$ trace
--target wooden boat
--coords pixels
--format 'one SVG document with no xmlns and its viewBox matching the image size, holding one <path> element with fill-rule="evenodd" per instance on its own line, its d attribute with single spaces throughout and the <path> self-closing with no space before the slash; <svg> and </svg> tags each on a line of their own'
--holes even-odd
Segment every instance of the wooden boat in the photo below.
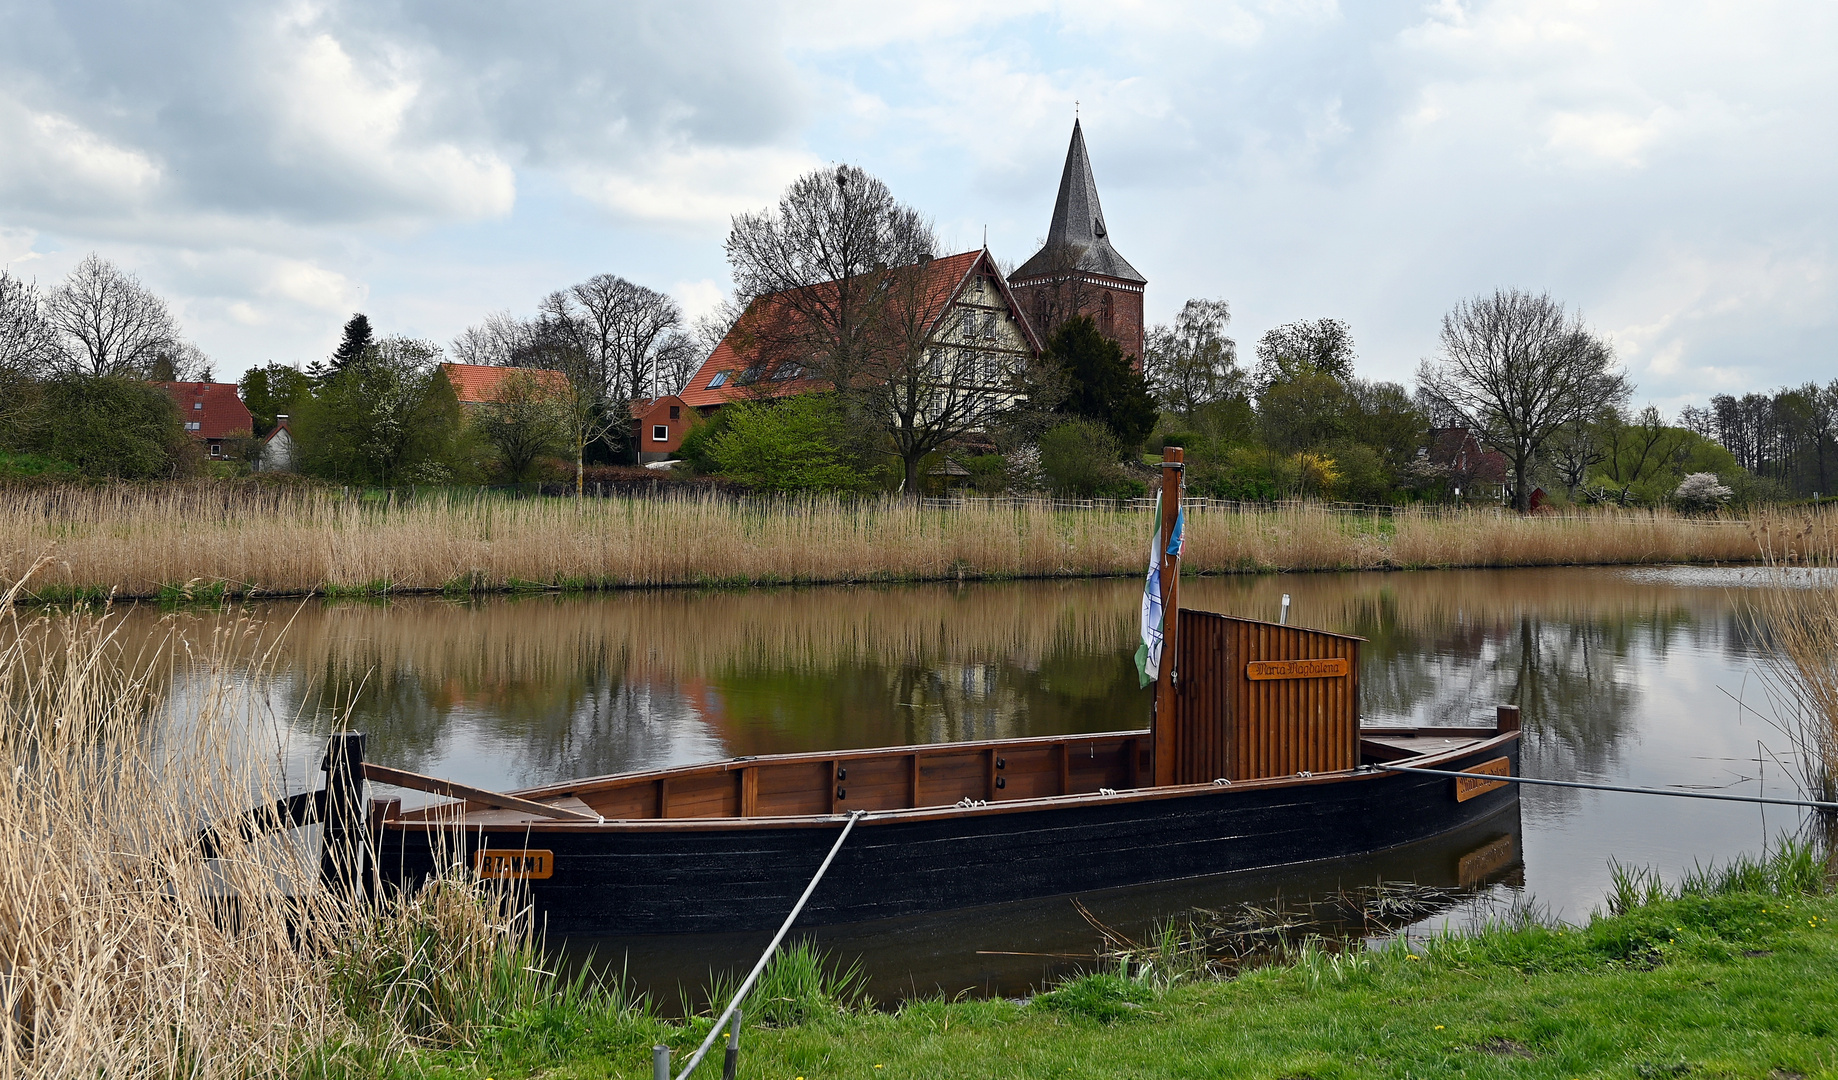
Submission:
<svg viewBox="0 0 1838 1080">
<path fill-rule="evenodd" d="M 1150 730 L 756 757 L 566 782 L 509 793 L 485 791 L 362 762 L 362 735 L 335 737 L 325 797 L 328 872 L 366 864 L 385 887 L 409 887 L 457 861 L 524 886 L 551 933 L 594 937 L 767 929 L 784 918 L 853 814 L 857 825 L 805 909 L 804 924 L 837 924 L 1352 856 L 1420 841 L 1488 818 L 1517 799 L 1512 783 L 1383 770 L 1384 763 L 1455 772 L 1518 774 L 1518 710 L 1502 706 L 1493 727 L 1361 728 L 1358 717 L 1359 638 L 1178 608 L 1178 550 L 1161 556 L 1164 610 L 1174 611 Z M 451 801 L 405 812 L 398 802 L 361 803 L 361 778 L 452 795 Z M 1166 460 L 1165 536 L 1179 495 L 1179 453 Z"/>
</svg>

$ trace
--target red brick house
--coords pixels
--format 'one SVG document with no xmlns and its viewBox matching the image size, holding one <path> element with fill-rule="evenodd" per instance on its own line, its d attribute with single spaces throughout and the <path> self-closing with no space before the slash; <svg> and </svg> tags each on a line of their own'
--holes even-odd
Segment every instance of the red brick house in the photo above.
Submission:
<svg viewBox="0 0 1838 1080">
<path fill-rule="evenodd" d="M 987 248 L 891 269 L 889 274 L 920 274 L 918 289 L 921 324 L 927 327 L 928 348 L 970 350 L 983 357 L 978 376 L 991 386 L 1003 385 L 1018 364 L 1040 349 L 1040 341 Z M 680 402 L 706 415 L 732 401 L 781 397 L 827 389 L 827 384 L 796 361 L 785 357 L 762 358 L 756 342 L 795 340 L 798 336 L 790 321 L 798 317 L 778 293 L 754 300 L 680 394 Z M 831 285 L 819 284 L 811 289 L 835 288 Z"/>
<path fill-rule="evenodd" d="M 1101 334 L 1118 343 L 1125 355 L 1134 358 L 1138 366 L 1145 349 L 1144 304 L 1147 280 L 1113 248 L 1104 217 L 1080 124 L 1076 120 L 1046 241 L 1043 248 L 1014 272 L 1011 282 L 1015 296 L 1044 339 L 1051 336 L 1062 322 L 1079 315 L 1091 316 Z"/>
<path fill-rule="evenodd" d="M 684 437 L 701 415 L 686 403 L 681 396 L 666 395 L 652 399 L 635 399 L 630 406 L 637 426 L 638 459 L 641 463 L 668 460 L 680 449 Z"/>
<path fill-rule="evenodd" d="M 251 436 L 253 431 L 252 415 L 239 397 L 237 384 L 231 383 L 181 382 L 160 382 L 155 384 L 170 395 L 179 409 L 181 421 L 186 433 L 202 445 L 208 458 L 222 461 L 233 456 L 233 440 Z"/>
</svg>

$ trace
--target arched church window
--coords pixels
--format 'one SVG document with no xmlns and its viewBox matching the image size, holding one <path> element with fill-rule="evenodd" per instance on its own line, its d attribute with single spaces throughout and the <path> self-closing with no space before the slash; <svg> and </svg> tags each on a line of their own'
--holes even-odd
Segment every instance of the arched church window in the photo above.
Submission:
<svg viewBox="0 0 1838 1080">
<path fill-rule="evenodd" d="M 1114 336 L 1113 296 L 1111 292 L 1107 290 L 1102 295 L 1100 307 L 1100 331 L 1107 336 Z"/>
</svg>

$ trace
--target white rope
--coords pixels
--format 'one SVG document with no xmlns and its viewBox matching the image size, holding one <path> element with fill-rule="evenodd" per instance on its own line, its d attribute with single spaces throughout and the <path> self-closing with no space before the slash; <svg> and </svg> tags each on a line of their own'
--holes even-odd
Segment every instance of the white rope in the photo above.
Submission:
<svg viewBox="0 0 1838 1080">
<path fill-rule="evenodd" d="M 676 1080 L 685 1080 L 699 1063 L 722 1033 L 723 1027 L 762 973 L 784 937 L 804 907 L 858 820 L 866 811 L 856 810 L 851 812 L 848 820 L 834 844 L 757 963 L 741 985 L 727 1007 L 713 1025 L 709 1034 L 678 1075 Z"/>
</svg>

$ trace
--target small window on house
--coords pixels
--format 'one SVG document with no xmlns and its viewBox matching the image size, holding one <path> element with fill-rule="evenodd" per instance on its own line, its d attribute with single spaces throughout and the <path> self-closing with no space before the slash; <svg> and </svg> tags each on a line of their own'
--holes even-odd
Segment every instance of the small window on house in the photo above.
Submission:
<svg viewBox="0 0 1838 1080">
<path fill-rule="evenodd" d="M 653 425 L 652 440 L 660 442 L 669 440 L 669 429 L 667 425 Z"/>
<path fill-rule="evenodd" d="M 712 389 L 722 387 L 727 381 L 731 372 L 725 370 L 718 373 L 712 378 L 708 384 L 708 388 Z"/>
<path fill-rule="evenodd" d="M 202 410 L 202 401 L 198 401 L 194 403 L 194 410 Z"/>
<path fill-rule="evenodd" d="M 675 405 L 669 407 L 669 418 L 673 420 L 680 419 L 680 406 L 673 406 Z"/>
<path fill-rule="evenodd" d="M 210 452 L 211 456 L 216 457 L 222 456 L 222 444 L 214 442 L 210 444 Z"/>
<path fill-rule="evenodd" d="M 776 381 L 787 381 L 799 378 L 803 373 L 803 368 L 801 364 L 794 362 L 789 362 L 780 366 L 773 376 Z"/>
<path fill-rule="evenodd" d="M 198 422 L 187 422 L 185 425 L 185 429 L 189 431 L 196 431 L 201 429 L 201 424 Z"/>
</svg>

